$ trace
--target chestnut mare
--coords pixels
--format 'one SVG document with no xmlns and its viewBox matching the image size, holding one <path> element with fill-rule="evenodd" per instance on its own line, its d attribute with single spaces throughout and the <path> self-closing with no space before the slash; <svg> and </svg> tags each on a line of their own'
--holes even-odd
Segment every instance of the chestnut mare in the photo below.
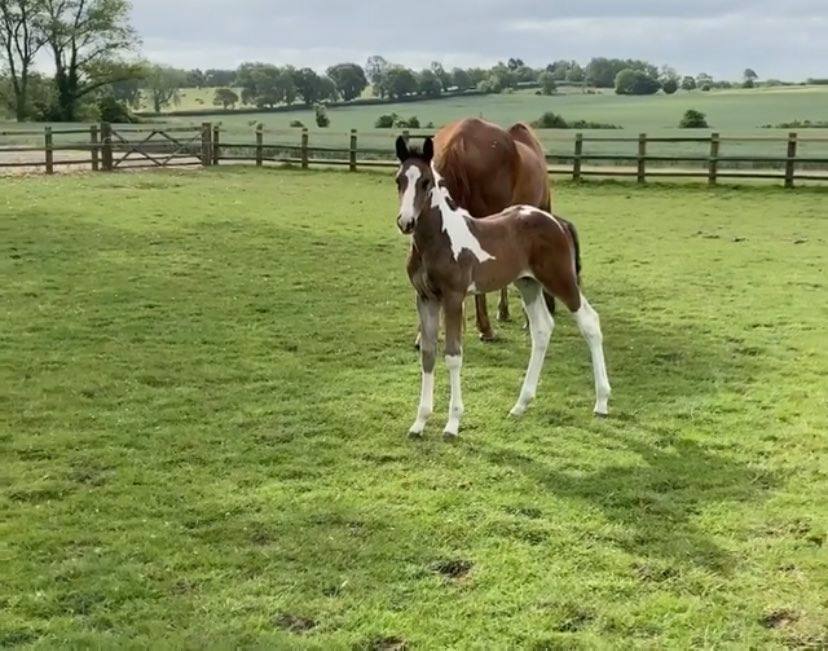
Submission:
<svg viewBox="0 0 828 651">
<path fill-rule="evenodd" d="M 527 205 L 537 207 L 547 212 L 551 210 L 551 199 L 545 154 L 539 141 L 527 125 L 519 123 L 506 130 L 495 124 L 476 118 L 467 118 L 448 125 L 439 130 L 434 139 L 434 167 L 443 178 L 454 201 L 476 218 L 483 218 L 497 213 L 512 205 Z M 488 341 L 495 338 L 489 318 L 485 293 L 475 296 L 477 326 L 482 340 Z M 580 274 L 580 253 L 577 232 L 571 223 L 561 220 L 575 246 L 577 270 Z M 503 288 L 498 307 L 498 320 L 509 320 L 508 290 Z M 554 303 L 551 299 L 547 301 L 554 314 Z"/>
<path fill-rule="evenodd" d="M 396 178 L 400 202 L 397 224 L 402 233 L 414 236 L 408 263 L 409 278 L 416 291 L 421 333 L 422 390 L 417 416 L 409 435 L 420 437 L 432 412 L 437 339 L 442 307 L 445 326 L 445 354 L 450 377 L 451 396 L 448 421 L 443 434 L 449 439 L 458 435 L 463 409 L 461 388 L 463 303 L 468 293 L 478 294 L 500 290 L 514 282 L 521 293 L 531 332 L 532 352 L 523 387 L 511 414 L 516 417 L 523 414 L 535 396 L 554 321 L 543 298 L 543 290 L 561 300 L 573 314 L 591 352 L 596 395 L 595 414 L 607 415 L 610 388 L 605 365 L 601 329 L 598 315 L 581 293 L 576 270 L 574 247 L 566 229 L 556 216 L 531 206 L 515 206 L 484 219 L 476 219 L 454 202 L 447 184 L 433 165 L 434 147 L 432 139 L 426 139 L 422 153 L 410 150 L 402 137 L 397 140 L 397 153 L 401 166 Z"/>
</svg>

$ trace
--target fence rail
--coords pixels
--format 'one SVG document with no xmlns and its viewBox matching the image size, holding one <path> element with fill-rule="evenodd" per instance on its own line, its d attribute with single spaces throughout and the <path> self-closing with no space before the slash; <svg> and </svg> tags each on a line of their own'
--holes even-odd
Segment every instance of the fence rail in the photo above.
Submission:
<svg viewBox="0 0 828 651">
<path fill-rule="evenodd" d="M 60 166 L 88 166 L 93 172 L 137 168 L 254 163 L 259 167 L 267 163 L 293 164 L 305 168 L 312 166 L 342 166 L 352 170 L 394 166 L 391 132 L 381 132 L 388 140 L 388 148 L 359 146 L 359 134 L 355 129 L 343 135 L 342 146 L 312 143 L 309 129 L 265 130 L 262 124 L 255 129 L 255 141 L 245 143 L 229 141 L 230 134 L 220 126 L 205 122 L 198 126 L 136 125 L 121 127 L 104 123 L 85 128 L 0 131 L 0 168 L 41 168 L 50 175 Z M 575 133 L 572 152 L 551 154 L 546 157 L 550 174 L 567 175 L 577 182 L 586 176 L 633 177 L 641 184 L 650 179 L 670 177 L 705 178 L 711 186 L 721 179 L 775 179 L 792 189 L 798 181 L 828 181 L 828 155 L 801 155 L 801 143 L 828 143 L 828 137 L 800 137 L 796 131 L 786 137 L 756 136 L 730 137 L 714 133 L 707 136 L 653 137 L 643 133 L 633 137 L 591 135 Z M 653 153 L 648 146 L 692 142 L 706 147 L 706 153 Z M 778 143 L 780 147 L 770 147 L 759 155 L 727 154 L 727 147 L 740 142 Z M 626 143 L 631 147 L 627 153 L 590 153 L 585 150 L 591 143 Z M 4 139 L 22 136 L 43 138 L 40 145 L 4 144 Z M 291 135 L 294 142 L 267 142 L 267 137 L 276 134 Z M 405 139 L 426 138 L 428 133 L 403 131 Z M 86 135 L 86 139 L 63 142 L 64 137 Z M 378 132 L 364 134 L 376 143 Z M 737 168 L 733 164 L 750 164 L 751 168 Z M 679 167 L 688 163 L 697 165 L 688 169 Z"/>
</svg>

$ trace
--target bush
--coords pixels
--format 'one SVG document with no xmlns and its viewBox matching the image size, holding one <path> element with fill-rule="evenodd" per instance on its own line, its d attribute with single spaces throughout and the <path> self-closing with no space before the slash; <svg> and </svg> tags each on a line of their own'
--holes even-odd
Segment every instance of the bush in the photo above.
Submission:
<svg viewBox="0 0 828 651">
<path fill-rule="evenodd" d="M 662 89 L 665 94 L 671 95 L 678 91 L 678 81 L 673 78 L 667 78 L 662 84 Z"/>
<path fill-rule="evenodd" d="M 807 119 L 805 120 L 794 120 L 792 121 L 779 123 L 774 125 L 768 124 L 762 125 L 761 128 L 768 129 L 774 128 L 777 129 L 789 129 L 812 128 L 817 128 L 821 129 L 828 128 L 828 121 L 812 121 Z"/>
<path fill-rule="evenodd" d="M 292 121 L 291 121 L 289 126 L 292 128 L 304 128 L 305 125 L 299 120 L 294 120 Z"/>
<path fill-rule="evenodd" d="M 709 92 L 711 89 L 711 85 L 707 83 L 705 83 L 700 87 L 702 91 L 707 92 Z"/>
<path fill-rule="evenodd" d="M 531 127 L 539 129 L 620 129 L 621 127 L 611 124 L 579 120 L 568 122 L 561 116 L 553 112 L 545 112 L 539 119 L 532 122 Z"/>
<path fill-rule="evenodd" d="M 710 128 L 706 120 L 706 115 L 702 112 L 691 109 L 686 111 L 679 124 L 679 128 Z"/>
<path fill-rule="evenodd" d="M 561 116 L 551 111 L 550 112 L 546 112 L 536 121 L 532 122 L 532 126 L 535 128 L 546 129 L 567 129 L 569 126 L 565 119 Z"/>
<path fill-rule="evenodd" d="M 126 106 L 111 96 L 108 95 L 101 98 L 98 103 L 99 119 L 104 122 L 115 123 L 132 123 L 136 121 L 134 117 L 130 113 Z"/>
<path fill-rule="evenodd" d="M 378 117 L 374 124 L 375 128 L 382 129 L 388 129 L 393 128 L 399 118 L 399 116 L 395 113 L 390 114 L 384 114 Z"/>
<path fill-rule="evenodd" d="M 617 74 L 615 80 L 615 93 L 621 95 L 650 95 L 655 93 L 661 88 L 661 84 L 657 80 L 640 70 L 626 68 Z"/>
<path fill-rule="evenodd" d="M 742 88 L 748 89 L 752 89 L 755 88 L 755 83 L 753 79 L 747 79 L 742 83 Z"/>
<path fill-rule="evenodd" d="M 319 128 L 327 128 L 330 124 L 330 119 L 327 113 L 327 110 L 325 106 L 318 103 L 315 107 L 315 117 L 316 123 Z"/>
</svg>

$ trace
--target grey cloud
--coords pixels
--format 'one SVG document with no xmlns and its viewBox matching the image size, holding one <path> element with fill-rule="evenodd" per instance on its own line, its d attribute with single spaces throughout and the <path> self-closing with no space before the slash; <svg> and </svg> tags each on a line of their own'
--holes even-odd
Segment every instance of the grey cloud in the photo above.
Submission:
<svg viewBox="0 0 828 651">
<path fill-rule="evenodd" d="M 245 60 L 262 60 L 321 68 L 343 59 L 361 61 L 375 52 L 400 63 L 418 67 L 436 59 L 451 65 L 486 65 L 516 55 L 537 67 L 560 57 L 585 60 L 592 56 L 638 57 L 672 65 L 689 74 L 705 70 L 714 75 L 736 77 L 748 64 L 766 77 L 828 76 L 828 38 L 828 3 L 823 0 L 696 0 L 692 3 L 685 0 L 558 0 L 554 2 L 535 0 L 424 0 L 397 3 L 375 0 L 348 2 L 325 0 L 283 1 L 249 0 L 134 0 L 134 23 L 144 38 L 144 53 L 151 58 L 178 65 L 206 67 L 233 67 Z"/>
</svg>

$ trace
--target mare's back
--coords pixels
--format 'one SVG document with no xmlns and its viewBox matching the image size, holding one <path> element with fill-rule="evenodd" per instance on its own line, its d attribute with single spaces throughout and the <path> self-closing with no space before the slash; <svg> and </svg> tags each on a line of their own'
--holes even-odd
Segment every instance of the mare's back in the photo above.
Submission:
<svg viewBox="0 0 828 651">
<path fill-rule="evenodd" d="M 484 217 L 500 212 L 512 204 L 519 162 L 519 155 L 514 141 L 508 132 L 496 125 L 477 118 L 468 118 L 449 125 L 440 130 L 435 138 L 435 166 L 446 182 L 452 198 L 475 217 Z"/>
</svg>

